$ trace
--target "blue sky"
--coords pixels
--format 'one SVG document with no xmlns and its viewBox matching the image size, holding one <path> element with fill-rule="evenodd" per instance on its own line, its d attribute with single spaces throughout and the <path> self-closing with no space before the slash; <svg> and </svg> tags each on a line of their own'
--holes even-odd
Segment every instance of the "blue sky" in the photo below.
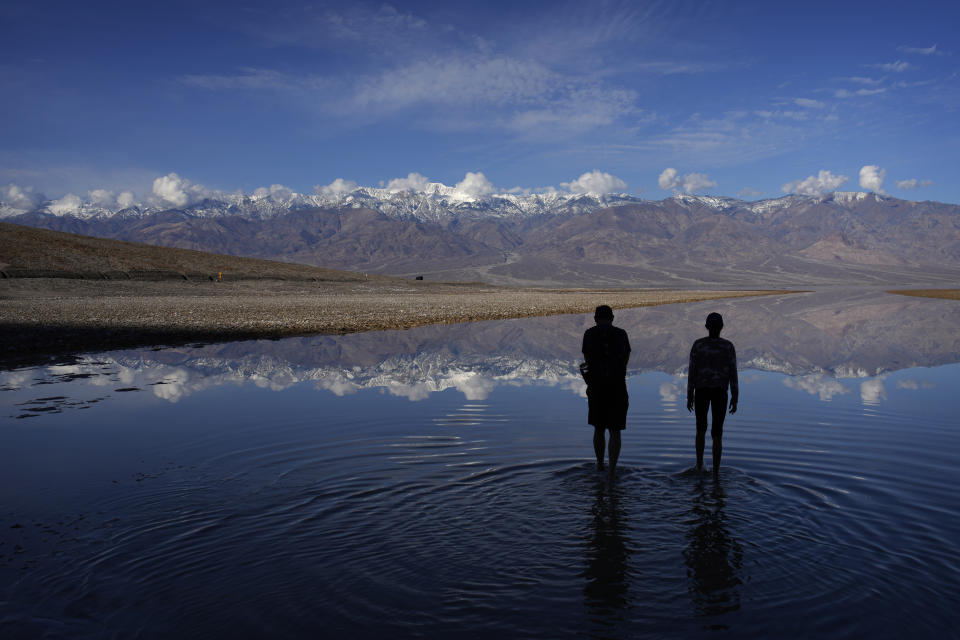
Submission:
<svg viewBox="0 0 960 640">
<path fill-rule="evenodd" d="M 782 196 L 786 191 L 879 190 L 899 198 L 960 203 L 957 154 L 960 147 L 960 2 L 574 2 L 216 3 L 6 2 L 0 6 L 0 187 L 12 183 L 53 197 L 99 189 L 149 195 L 154 179 L 172 172 L 204 188 L 232 191 L 282 184 L 305 194 L 338 178 L 373 187 L 414 172 L 450 186 L 479 171 L 497 190 L 559 188 L 594 170 L 619 189 L 656 200 L 682 190 L 751 199 Z"/>
</svg>

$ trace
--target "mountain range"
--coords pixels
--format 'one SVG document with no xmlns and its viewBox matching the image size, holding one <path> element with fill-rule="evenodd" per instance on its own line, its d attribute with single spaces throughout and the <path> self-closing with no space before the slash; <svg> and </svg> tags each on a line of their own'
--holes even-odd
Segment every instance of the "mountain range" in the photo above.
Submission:
<svg viewBox="0 0 960 640">
<path fill-rule="evenodd" d="M 960 275 L 960 206 L 942 203 L 906 201 L 875 193 L 838 192 L 817 196 L 790 195 L 775 199 L 748 201 L 712 196 L 678 195 L 656 202 L 625 194 L 577 194 L 567 193 L 470 195 L 434 182 L 421 191 L 393 191 L 361 187 L 348 191 L 307 195 L 286 191 L 253 195 L 221 194 L 178 207 L 158 203 L 115 209 L 82 202 L 66 210 L 43 202 L 26 211 L 0 202 L 0 217 L 17 224 L 150 244 L 367 272 L 450 280 L 478 280 L 501 284 L 601 286 L 805 286 L 836 283 L 945 285 L 955 283 Z"/>
</svg>

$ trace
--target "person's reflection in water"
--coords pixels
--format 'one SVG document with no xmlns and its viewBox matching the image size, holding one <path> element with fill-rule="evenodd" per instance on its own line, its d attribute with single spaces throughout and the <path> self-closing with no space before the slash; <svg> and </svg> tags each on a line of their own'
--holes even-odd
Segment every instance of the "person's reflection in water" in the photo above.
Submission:
<svg viewBox="0 0 960 640">
<path fill-rule="evenodd" d="M 627 542 L 626 514 L 621 504 L 619 486 L 613 484 L 608 487 L 599 485 L 591 511 L 592 520 L 589 542 L 586 549 L 587 561 L 585 575 L 584 597 L 591 622 L 604 628 L 603 636 L 609 636 L 619 622 L 625 619 L 625 613 L 630 604 L 627 560 L 631 552 Z"/>
<path fill-rule="evenodd" d="M 740 610 L 740 595 L 739 588 L 742 583 L 743 547 L 728 531 L 724 507 L 726 497 L 720 485 L 713 485 L 711 492 L 706 490 L 703 482 L 698 482 L 693 494 L 693 504 L 689 523 L 691 527 L 687 534 L 687 547 L 684 554 L 689 582 L 688 590 L 692 600 L 694 614 L 698 616 L 714 616 Z"/>
</svg>

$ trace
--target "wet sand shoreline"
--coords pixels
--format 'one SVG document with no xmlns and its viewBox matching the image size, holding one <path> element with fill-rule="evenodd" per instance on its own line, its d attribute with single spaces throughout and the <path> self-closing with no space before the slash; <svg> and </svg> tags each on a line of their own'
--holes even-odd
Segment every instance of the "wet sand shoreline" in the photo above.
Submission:
<svg viewBox="0 0 960 640">
<path fill-rule="evenodd" d="M 331 282 L 311 283 L 267 280 L 216 283 L 103 281 L 29 278 L 0 280 L 0 362 L 6 367 L 68 353 L 143 346 L 226 341 L 411 328 L 426 325 L 590 312 L 599 304 L 610 304 L 614 309 L 785 292 L 774 291 L 519 289 L 473 283 L 375 282 Z"/>
</svg>

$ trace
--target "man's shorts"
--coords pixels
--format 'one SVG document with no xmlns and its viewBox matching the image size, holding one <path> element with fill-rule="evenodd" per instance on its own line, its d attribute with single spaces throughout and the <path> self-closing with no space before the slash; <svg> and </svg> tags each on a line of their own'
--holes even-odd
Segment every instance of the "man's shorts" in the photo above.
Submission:
<svg viewBox="0 0 960 640">
<path fill-rule="evenodd" d="M 598 427 L 620 430 L 625 429 L 627 411 L 629 406 L 629 401 L 625 381 L 619 384 L 591 385 L 587 387 L 588 407 L 588 424 Z"/>
</svg>

